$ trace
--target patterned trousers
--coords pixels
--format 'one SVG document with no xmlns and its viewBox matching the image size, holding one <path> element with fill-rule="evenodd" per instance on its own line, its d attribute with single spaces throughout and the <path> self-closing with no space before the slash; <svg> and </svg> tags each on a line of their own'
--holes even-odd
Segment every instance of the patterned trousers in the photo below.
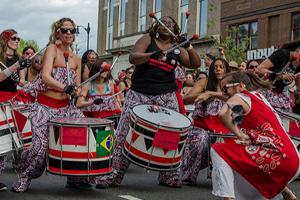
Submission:
<svg viewBox="0 0 300 200">
<path fill-rule="evenodd" d="M 18 179 L 13 185 L 13 189 L 18 192 L 22 192 L 26 191 L 29 186 L 32 179 L 37 178 L 42 175 L 45 169 L 45 165 L 46 153 L 48 146 L 48 127 L 47 122 L 56 118 L 61 117 L 65 117 L 66 113 L 68 113 L 70 117 L 82 117 L 83 115 L 78 109 L 70 108 L 69 106 L 57 109 L 53 109 L 45 106 L 38 103 L 35 103 L 32 108 L 29 118 L 31 122 L 32 134 L 32 144 L 31 148 L 22 152 L 20 159 L 20 167 L 19 165 L 20 173 Z M 68 177 L 68 181 L 75 182 L 80 182 L 85 181 L 86 178 L 76 177 Z"/>
<path fill-rule="evenodd" d="M 113 169 L 113 173 L 109 175 L 101 176 L 95 178 L 95 183 L 104 186 L 117 185 L 121 184 L 126 171 L 130 164 L 130 161 L 123 155 L 122 151 L 126 138 L 127 134 L 129 130 L 130 116 L 130 110 L 135 106 L 141 104 L 152 104 L 162 106 L 179 112 L 179 108 L 177 98 L 175 92 L 155 96 L 142 94 L 134 91 L 130 89 L 127 94 L 122 114 L 116 131 L 116 135 L 115 144 L 112 161 Z M 164 172 L 160 172 L 158 179 L 160 183 L 165 185 L 177 187 L 181 187 L 180 170 L 176 170 L 168 171 Z"/>
</svg>

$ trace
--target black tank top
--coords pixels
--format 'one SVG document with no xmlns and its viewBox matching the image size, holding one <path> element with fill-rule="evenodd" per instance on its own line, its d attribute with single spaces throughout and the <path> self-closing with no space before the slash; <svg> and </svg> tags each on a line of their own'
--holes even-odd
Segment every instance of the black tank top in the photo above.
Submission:
<svg viewBox="0 0 300 200">
<path fill-rule="evenodd" d="M 9 77 L 4 80 L 0 82 L 0 91 L 12 92 L 16 92 L 17 90 L 17 83 L 13 80 L 11 78 L 11 76 Z M 11 59 L 7 59 L 6 62 L 6 66 L 9 67 L 18 61 L 18 59 L 19 58 L 15 57 Z"/>
<path fill-rule="evenodd" d="M 157 95 L 172 92 L 177 91 L 177 85 L 175 81 L 175 76 L 174 69 L 170 71 L 166 71 L 158 67 L 156 67 L 149 65 L 149 61 L 147 61 L 147 62 L 140 65 L 136 66 L 135 70 L 132 76 L 132 84 L 131 89 L 140 93 L 152 95 Z M 160 50 L 157 46 L 155 41 L 152 37 L 151 39 L 151 43 L 148 47 L 146 51 L 146 53 L 153 52 L 159 50 Z M 172 58 L 175 58 L 177 62 L 178 60 L 178 56 L 173 53 Z"/>
</svg>

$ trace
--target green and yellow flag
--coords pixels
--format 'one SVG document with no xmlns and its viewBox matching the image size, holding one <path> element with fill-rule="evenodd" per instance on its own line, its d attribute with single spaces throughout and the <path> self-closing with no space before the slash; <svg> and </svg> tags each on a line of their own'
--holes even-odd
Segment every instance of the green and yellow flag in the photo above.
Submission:
<svg viewBox="0 0 300 200">
<path fill-rule="evenodd" d="M 96 140 L 97 144 L 96 149 L 96 156 L 99 157 L 105 157 L 111 155 L 113 151 L 114 142 L 114 138 L 113 131 L 107 130 L 96 130 Z"/>
</svg>

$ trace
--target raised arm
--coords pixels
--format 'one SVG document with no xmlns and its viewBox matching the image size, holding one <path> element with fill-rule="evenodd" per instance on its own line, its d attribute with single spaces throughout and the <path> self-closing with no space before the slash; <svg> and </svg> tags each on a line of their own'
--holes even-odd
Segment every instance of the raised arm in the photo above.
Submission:
<svg viewBox="0 0 300 200">
<path fill-rule="evenodd" d="M 145 53 L 147 49 L 151 42 L 151 38 L 149 34 L 145 34 L 137 41 L 133 48 L 131 53 L 129 57 L 129 62 L 132 64 L 136 65 L 136 66 L 144 63 L 148 61 L 152 53 Z"/>
</svg>

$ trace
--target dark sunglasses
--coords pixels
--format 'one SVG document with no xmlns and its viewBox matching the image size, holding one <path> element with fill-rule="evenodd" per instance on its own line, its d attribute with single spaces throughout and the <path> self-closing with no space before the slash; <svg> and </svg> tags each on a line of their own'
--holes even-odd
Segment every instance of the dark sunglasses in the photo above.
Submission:
<svg viewBox="0 0 300 200">
<path fill-rule="evenodd" d="M 23 54 L 28 55 L 33 55 L 35 53 L 26 52 Z"/>
<path fill-rule="evenodd" d="M 20 41 L 20 38 L 18 37 L 12 37 L 11 40 L 14 41 Z"/>
<path fill-rule="evenodd" d="M 69 28 L 61 28 L 59 29 L 61 33 L 65 34 L 69 32 L 68 31 L 72 34 L 75 34 L 76 33 L 76 29 L 74 27 L 73 29 Z"/>
<path fill-rule="evenodd" d="M 251 65 L 247 68 L 250 69 L 254 69 L 258 67 L 258 65 Z"/>
<path fill-rule="evenodd" d="M 129 70 L 128 74 L 132 74 L 134 72 L 130 71 Z"/>
</svg>

